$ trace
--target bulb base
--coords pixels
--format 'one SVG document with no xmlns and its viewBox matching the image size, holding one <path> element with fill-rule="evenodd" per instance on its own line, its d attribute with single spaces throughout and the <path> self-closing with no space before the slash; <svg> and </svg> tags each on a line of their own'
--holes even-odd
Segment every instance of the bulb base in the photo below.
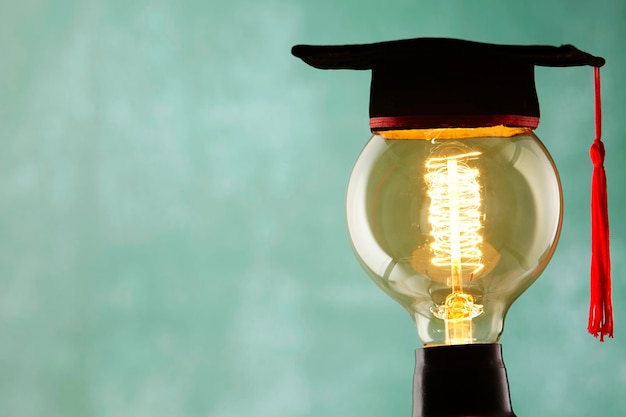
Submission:
<svg viewBox="0 0 626 417">
<path fill-rule="evenodd" d="M 412 417 L 515 417 L 511 405 L 508 382 L 500 344 L 470 344 L 462 345 L 430 347 L 416 350 L 416 364 L 414 377 L 413 410 Z"/>
</svg>

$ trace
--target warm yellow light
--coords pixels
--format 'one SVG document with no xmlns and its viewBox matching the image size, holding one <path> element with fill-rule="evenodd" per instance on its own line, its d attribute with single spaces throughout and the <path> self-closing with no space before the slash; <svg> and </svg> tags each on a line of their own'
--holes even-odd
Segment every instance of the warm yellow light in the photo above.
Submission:
<svg viewBox="0 0 626 417">
<path fill-rule="evenodd" d="M 418 335 L 425 346 L 432 346 L 497 342 L 503 329 L 504 318 L 511 304 L 539 275 L 552 255 L 560 231 L 562 202 L 559 181 L 552 161 L 541 143 L 530 129 L 495 126 L 490 128 L 426 129 L 380 132 L 371 139 L 356 162 L 348 187 L 346 210 L 351 243 L 362 266 L 375 283 L 409 312 L 415 322 Z"/>
<path fill-rule="evenodd" d="M 482 227 L 480 209 L 481 205 L 479 177 L 478 170 L 470 167 L 468 162 L 479 156 L 480 152 L 462 149 L 456 144 L 451 146 L 443 145 L 432 153 L 436 155 L 427 160 L 425 178 L 428 189 L 427 193 L 431 200 L 429 212 L 429 220 L 433 240 L 430 246 L 432 254 L 431 262 L 434 266 L 449 268 L 450 273 L 447 283 L 451 290 L 444 303 L 433 308 L 433 315 L 445 321 L 445 344 L 471 343 L 474 338 L 472 334 L 472 319 L 483 312 L 482 305 L 475 304 L 472 295 L 464 291 L 468 283 L 463 281 L 471 281 L 478 272 L 484 268 L 480 246 L 483 239 L 480 233 Z"/>
<path fill-rule="evenodd" d="M 529 129 L 525 128 L 511 127 L 500 125 L 497 126 L 466 128 L 438 128 L 422 129 L 400 130 L 392 130 L 376 132 L 376 134 L 380 135 L 386 139 L 399 140 L 433 140 L 459 139 L 483 136 L 496 136 L 506 138 L 525 133 Z"/>
</svg>

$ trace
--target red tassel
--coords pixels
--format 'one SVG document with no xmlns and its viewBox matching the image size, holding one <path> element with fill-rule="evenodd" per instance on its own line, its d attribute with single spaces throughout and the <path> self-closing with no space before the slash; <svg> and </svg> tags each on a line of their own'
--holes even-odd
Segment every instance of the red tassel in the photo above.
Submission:
<svg viewBox="0 0 626 417">
<path fill-rule="evenodd" d="M 603 342 L 605 336 L 613 337 L 613 320 L 611 286 L 610 251 L 609 240 L 609 227 L 606 176 L 603 164 L 605 155 L 604 145 L 601 139 L 601 110 L 600 87 L 600 67 L 594 67 L 595 89 L 595 110 L 596 136 L 590 151 L 590 156 L 594 166 L 592 181 L 591 216 L 591 223 L 592 227 L 591 234 L 592 242 L 590 304 L 588 327 L 588 331 Z"/>
</svg>

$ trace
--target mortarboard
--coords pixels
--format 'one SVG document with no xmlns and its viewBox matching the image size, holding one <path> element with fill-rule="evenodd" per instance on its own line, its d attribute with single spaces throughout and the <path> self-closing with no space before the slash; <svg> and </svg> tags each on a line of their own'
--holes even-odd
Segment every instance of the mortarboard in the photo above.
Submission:
<svg viewBox="0 0 626 417">
<path fill-rule="evenodd" d="M 445 38 L 419 38 L 406 40 L 357 45 L 325 46 L 296 45 L 291 52 L 313 67 L 324 69 L 372 70 L 370 106 L 370 124 L 373 130 L 384 130 L 402 128 L 465 127 L 489 126 L 501 124 L 536 128 L 538 124 L 539 108 L 534 79 L 534 65 L 559 67 L 589 65 L 597 67 L 604 65 L 604 59 L 581 51 L 570 45 L 557 47 L 545 46 L 500 45 Z"/>
<path fill-rule="evenodd" d="M 370 44 L 327 46 L 296 45 L 291 53 L 317 69 L 330 69 L 372 70 L 370 105 L 370 128 L 375 132 L 410 129 L 455 128 L 473 128 L 499 125 L 534 129 L 538 126 L 540 113 L 534 78 L 534 66 L 564 67 L 573 66 L 594 66 L 596 86 L 596 137 L 591 149 L 594 172 L 592 182 L 592 261 L 591 304 L 588 330 L 600 338 L 613 333 L 610 279 L 610 267 L 606 180 L 603 166 L 604 148 L 601 139 L 599 69 L 606 60 L 579 50 L 571 45 L 556 46 L 533 45 L 502 45 L 443 38 L 419 38 Z"/>
</svg>

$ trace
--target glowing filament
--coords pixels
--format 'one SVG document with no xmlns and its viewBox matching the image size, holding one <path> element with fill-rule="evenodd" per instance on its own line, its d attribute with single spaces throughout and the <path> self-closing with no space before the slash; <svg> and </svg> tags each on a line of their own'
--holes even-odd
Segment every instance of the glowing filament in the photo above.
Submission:
<svg viewBox="0 0 626 417">
<path fill-rule="evenodd" d="M 464 292 L 464 273 L 470 281 L 483 267 L 480 245 L 482 238 L 479 232 L 482 228 L 480 209 L 481 205 L 480 188 L 477 178 L 479 174 L 477 170 L 470 167 L 466 161 L 479 155 L 479 152 L 465 152 L 456 155 L 430 158 L 426 164 L 427 171 L 425 178 L 428 185 L 428 194 L 431 200 L 429 218 L 433 240 L 431 244 L 432 257 L 431 262 L 434 266 L 450 268 L 449 284 L 453 292 L 447 296 L 444 304 L 433 310 L 434 315 L 445 320 L 446 330 L 446 342 L 452 344 L 472 342 L 472 318 L 482 313 L 482 305 L 475 304 L 472 295 Z"/>
<path fill-rule="evenodd" d="M 482 253 L 479 248 L 482 238 L 479 233 L 481 229 L 480 198 L 480 187 L 477 180 L 478 171 L 469 167 L 464 160 L 479 155 L 478 151 L 452 156 L 431 158 L 426 162 L 427 173 L 425 177 L 429 186 L 428 194 L 431 199 L 429 222 L 431 223 L 433 240 L 431 248 L 433 254 L 432 263 L 437 266 L 450 266 L 453 292 L 462 291 L 462 282 L 463 270 L 467 269 L 471 277 L 484 267 L 481 259 Z"/>
</svg>

